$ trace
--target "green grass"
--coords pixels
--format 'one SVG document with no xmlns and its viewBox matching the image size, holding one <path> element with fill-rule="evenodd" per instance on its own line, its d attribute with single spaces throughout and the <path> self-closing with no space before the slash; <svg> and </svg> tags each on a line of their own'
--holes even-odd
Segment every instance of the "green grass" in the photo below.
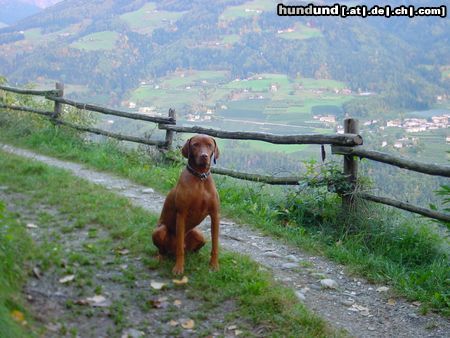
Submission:
<svg viewBox="0 0 450 338">
<path fill-rule="evenodd" d="M 42 36 L 41 29 L 39 28 L 33 28 L 35 29 L 31 29 L 24 31 L 24 35 L 26 40 L 29 40 L 34 41 L 39 40 Z"/>
<path fill-rule="evenodd" d="M 264 232 L 283 239 L 290 243 L 345 264 L 351 269 L 373 281 L 391 284 L 399 294 L 407 297 L 412 300 L 420 300 L 426 307 L 430 307 L 445 314 L 449 314 L 449 298 L 448 239 L 436 236 L 432 222 L 419 218 L 406 218 L 388 208 L 381 208 L 370 204 L 364 212 L 362 220 L 340 212 L 340 201 L 336 195 L 320 189 L 292 189 L 285 191 L 281 188 L 248 183 L 225 177 L 217 176 L 216 181 L 221 200 L 223 214 L 259 228 Z M 96 144 L 83 142 L 73 134 L 68 133 L 63 129 L 54 129 L 51 125 L 36 131 L 27 127 L 28 120 L 23 119 L 14 124 L 0 119 L 0 128 L 3 124 L 0 140 L 32 149 L 61 158 L 85 163 L 94 168 L 113 172 L 129 178 L 141 184 L 154 187 L 162 192 L 167 192 L 175 183 L 182 167 L 175 165 L 157 163 L 137 152 L 124 151 L 114 142 Z"/>
<path fill-rule="evenodd" d="M 102 229 L 106 229 L 112 234 L 116 247 L 126 247 L 153 266 L 159 269 L 165 278 L 170 279 L 173 261 L 167 260 L 160 266 L 155 266 L 151 257 L 157 253 L 151 242 L 151 229 L 156 223 L 156 216 L 132 205 L 127 199 L 114 195 L 104 188 L 73 177 L 64 170 L 49 167 L 43 164 L 0 152 L 0 184 L 8 184 L 10 191 L 23 193 L 32 196 L 30 207 L 46 204 L 55 207 L 66 216 L 80 219 L 81 225 L 95 224 Z M 300 302 L 296 301 L 293 291 L 275 283 L 270 275 L 259 270 L 259 266 L 247 258 L 237 254 L 223 253 L 220 257 L 221 271 L 214 274 L 208 271 L 209 250 L 205 249 L 198 254 L 188 256 L 185 272 L 189 275 L 189 283 L 186 289 L 190 296 L 202 302 L 205 309 L 212 309 L 227 300 L 236 300 L 238 307 L 236 317 L 250 321 L 254 327 L 264 325 L 271 336 L 292 336 L 302 332 L 303 337 L 328 337 L 338 335 L 327 328 L 325 322 L 308 311 Z M 123 326 L 123 311 L 121 303 L 111 309 L 116 326 Z M 62 256 L 64 248 L 53 249 L 51 258 L 56 263 Z M 68 258 L 84 265 L 94 263 L 78 255 Z M 98 260 L 101 261 L 101 253 L 104 249 L 98 248 Z M 131 287 L 134 279 L 130 279 Z"/>
<path fill-rule="evenodd" d="M 302 40 L 306 39 L 322 37 L 322 34 L 320 30 L 316 28 L 312 28 L 305 25 L 299 24 L 298 23 L 293 26 L 294 31 L 290 32 L 284 31 L 286 32 L 280 33 L 276 36 L 289 40 Z"/>
<path fill-rule="evenodd" d="M 12 318 L 13 311 L 18 311 L 24 315 L 26 320 L 28 320 L 22 299 L 21 288 L 26 276 L 27 270 L 25 263 L 32 251 L 31 241 L 25 230 L 25 226 L 17 220 L 17 216 L 6 211 L 4 203 L 0 199 L 0 298 L 0 337 L 18 338 L 24 337 L 25 333 L 23 325 Z"/>
<path fill-rule="evenodd" d="M 235 20 L 239 18 L 246 18 L 251 17 L 256 15 L 260 15 L 262 11 L 276 11 L 276 3 L 271 0 L 252 0 L 254 1 L 249 1 L 241 5 L 235 6 L 228 6 L 222 14 L 220 15 L 219 20 L 222 21 L 231 21 Z M 255 12 L 260 10 L 261 12 Z"/>
<path fill-rule="evenodd" d="M 145 34 L 151 34 L 155 29 L 164 27 L 168 26 L 173 23 L 179 18 L 187 12 L 172 12 L 166 11 L 156 10 L 156 4 L 151 2 L 146 4 L 138 10 L 121 15 L 120 18 L 128 24 L 132 30 Z"/>
<path fill-rule="evenodd" d="M 98 32 L 86 35 L 79 39 L 75 42 L 70 45 L 71 47 L 90 51 L 107 50 L 111 50 L 114 48 L 117 41 L 119 37 L 119 33 L 111 31 L 101 31 L 103 32 Z"/>
<path fill-rule="evenodd" d="M 216 71 L 194 70 L 188 71 L 181 71 L 173 73 L 161 79 L 161 85 L 165 88 L 180 88 L 184 89 L 188 85 L 194 86 L 195 85 L 201 85 L 203 80 L 210 84 L 213 83 L 219 83 L 225 81 L 229 73 L 225 71 Z"/>
<path fill-rule="evenodd" d="M 287 75 L 277 74 L 260 74 L 252 77 L 252 79 L 250 80 L 232 81 L 225 85 L 226 88 L 237 89 L 245 89 L 247 88 L 255 92 L 266 92 L 270 90 L 272 84 L 276 84 L 282 87 L 286 87 L 290 86 L 290 82 Z M 261 79 L 258 78 L 261 77 Z"/>
</svg>

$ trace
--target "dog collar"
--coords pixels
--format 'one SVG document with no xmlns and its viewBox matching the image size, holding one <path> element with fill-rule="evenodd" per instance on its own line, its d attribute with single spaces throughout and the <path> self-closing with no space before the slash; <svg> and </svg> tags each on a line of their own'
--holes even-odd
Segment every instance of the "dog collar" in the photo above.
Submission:
<svg viewBox="0 0 450 338">
<path fill-rule="evenodd" d="M 188 163 L 186 167 L 189 172 L 200 179 L 202 181 L 206 180 L 210 175 L 211 173 L 209 169 L 208 172 L 204 173 L 200 173 L 196 171 L 195 171 Z"/>
</svg>

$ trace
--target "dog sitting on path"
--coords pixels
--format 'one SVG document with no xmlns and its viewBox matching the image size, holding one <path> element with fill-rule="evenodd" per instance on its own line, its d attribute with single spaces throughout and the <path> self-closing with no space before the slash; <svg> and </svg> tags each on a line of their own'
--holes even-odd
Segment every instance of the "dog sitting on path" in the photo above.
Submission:
<svg viewBox="0 0 450 338">
<path fill-rule="evenodd" d="M 152 235 L 153 243 L 159 248 L 159 257 L 169 254 L 176 257 L 175 265 L 172 271 L 176 274 L 183 274 L 184 270 L 185 251 L 196 252 L 206 243 L 204 237 L 200 230 L 195 228 L 209 215 L 211 219 L 211 228 L 212 248 L 210 262 L 210 267 L 214 270 L 218 270 L 219 266 L 218 259 L 219 215 L 219 198 L 210 170 L 211 163 L 219 158 L 219 150 L 215 141 L 212 137 L 205 135 L 197 135 L 186 141 L 182 149 L 182 155 L 188 159 L 188 164 L 181 174 L 178 183 L 167 195 L 158 224 Z"/>
</svg>

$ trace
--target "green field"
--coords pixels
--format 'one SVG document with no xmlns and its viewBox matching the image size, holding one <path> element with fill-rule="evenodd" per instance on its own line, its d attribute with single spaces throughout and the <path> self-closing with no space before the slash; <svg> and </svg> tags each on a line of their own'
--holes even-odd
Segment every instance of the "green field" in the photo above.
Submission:
<svg viewBox="0 0 450 338">
<path fill-rule="evenodd" d="M 442 78 L 446 80 L 450 80 L 450 66 L 444 66 L 446 67 L 442 67 L 441 70 Z"/>
<path fill-rule="evenodd" d="M 35 28 L 31 29 L 24 31 L 24 35 L 26 40 L 34 40 L 38 39 L 42 37 L 41 29 L 39 28 Z"/>
<path fill-rule="evenodd" d="M 75 42 L 69 45 L 74 48 L 81 49 L 89 51 L 108 50 L 112 50 L 114 47 L 120 35 L 116 32 L 110 31 L 103 31 L 87 35 L 79 39 Z"/>
<path fill-rule="evenodd" d="M 284 31 L 286 32 L 280 33 L 279 32 L 278 37 L 289 40 L 302 40 L 311 38 L 315 38 L 322 37 L 322 34 L 320 30 L 316 28 L 312 28 L 298 23 L 293 26 L 294 31 L 290 32 Z"/>
<path fill-rule="evenodd" d="M 236 43 L 240 41 L 241 37 L 240 35 L 236 34 L 230 34 L 228 35 L 223 35 L 221 42 L 224 44 L 229 44 L 231 45 Z"/>
<path fill-rule="evenodd" d="M 239 18 L 246 18 L 261 14 L 264 11 L 276 11 L 276 2 L 269 0 L 253 0 L 237 6 L 231 6 L 227 7 L 225 11 L 220 15 L 219 20 L 222 21 L 232 21 Z"/>
<path fill-rule="evenodd" d="M 158 28 L 167 27 L 171 25 L 186 12 L 178 12 L 160 11 L 156 9 L 156 3 L 148 3 L 138 10 L 121 15 L 120 18 L 128 24 L 132 30 L 144 34 L 151 34 L 154 30 Z"/>
<path fill-rule="evenodd" d="M 228 71 L 211 71 L 193 70 L 188 71 L 182 71 L 173 73 L 169 75 L 162 79 L 161 83 L 162 87 L 171 89 L 176 88 L 181 88 L 183 89 L 187 86 L 192 86 L 206 84 L 204 85 L 218 84 L 224 81 L 228 76 Z"/>
</svg>

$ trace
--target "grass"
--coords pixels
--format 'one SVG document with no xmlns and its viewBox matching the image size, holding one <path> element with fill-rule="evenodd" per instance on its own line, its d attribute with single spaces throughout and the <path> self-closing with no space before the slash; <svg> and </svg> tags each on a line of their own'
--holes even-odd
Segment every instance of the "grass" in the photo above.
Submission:
<svg viewBox="0 0 450 338">
<path fill-rule="evenodd" d="M 111 31 L 101 31 L 103 32 L 98 32 L 86 35 L 74 42 L 70 46 L 74 48 L 81 49 L 89 51 L 108 50 L 112 50 L 114 48 L 117 41 L 119 37 L 119 33 Z"/>
<path fill-rule="evenodd" d="M 187 12 L 172 12 L 166 11 L 156 10 L 156 3 L 148 3 L 138 10 L 131 12 L 125 13 L 119 17 L 128 24 L 132 30 L 145 34 L 151 34 L 155 29 L 168 26 L 173 23 L 179 18 Z"/>
<path fill-rule="evenodd" d="M 127 247 L 133 254 L 138 255 L 153 266 L 152 257 L 157 253 L 150 240 L 151 229 L 156 223 L 156 217 L 140 208 L 133 207 L 127 199 L 114 195 L 103 188 L 74 177 L 62 170 L 0 152 L 0 184 L 7 184 L 11 191 L 23 193 L 32 196 L 30 207 L 44 204 L 52 206 L 68 217 L 78 218 L 83 226 L 94 224 L 101 229 L 107 229 L 112 235 L 115 247 Z M 302 332 L 303 337 L 328 337 L 338 335 L 328 329 L 324 321 L 307 311 L 301 303 L 296 300 L 293 291 L 276 284 L 268 273 L 261 272 L 258 265 L 247 258 L 237 254 L 225 253 L 220 256 L 221 271 L 217 273 L 211 273 L 205 268 L 208 264 L 209 254 L 208 250 L 202 250 L 200 254 L 190 256 L 187 260 L 186 270 L 189 275 L 189 283 L 186 291 L 193 297 L 202 301 L 205 308 L 213 308 L 227 300 L 236 300 L 238 304 L 236 316 L 248 320 L 255 326 L 264 325 L 272 336 L 292 336 Z M 119 327 L 125 326 L 122 303 L 112 306 L 112 317 Z M 158 267 L 165 278 L 171 278 L 172 261 L 168 260 Z M 96 264 L 81 255 L 70 255 L 69 260 L 78 262 L 80 266 Z M 47 258 L 56 265 L 65 249 L 60 247 L 52 250 L 52 257 Z M 100 247 L 96 248 L 91 245 L 87 247 L 96 253 L 99 263 L 102 259 L 101 254 L 105 250 Z M 133 287 L 133 276 L 124 275 L 122 283 L 129 281 Z M 87 272 L 85 277 L 80 280 L 91 287 Z M 10 279 L 15 280 L 15 274 Z"/>
<path fill-rule="evenodd" d="M 298 23 L 293 26 L 294 31 L 290 32 L 284 31 L 286 32 L 280 33 L 279 32 L 278 36 L 284 39 L 291 40 L 302 40 L 306 39 L 322 37 L 322 34 L 320 30 L 316 28 L 312 28 L 305 25 L 299 24 Z"/>
<path fill-rule="evenodd" d="M 0 304 L 0 337 L 19 338 L 24 336 L 25 332 L 21 316 L 26 312 L 23 306 L 22 296 L 20 295 L 21 287 L 25 279 L 27 271 L 25 263 L 32 251 L 31 241 L 25 230 L 25 226 L 18 221 L 16 216 L 6 211 L 4 203 L 0 199 Z M 18 315 L 13 317 L 14 313 Z"/>
<path fill-rule="evenodd" d="M 386 207 L 382 208 L 370 205 L 364 210 L 362 219 L 345 214 L 340 214 L 340 200 L 335 194 L 327 192 L 324 188 L 307 188 L 284 190 L 280 188 L 248 183 L 233 179 L 219 176 L 216 180 L 224 215 L 257 227 L 266 233 L 318 254 L 323 254 L 334 260 L 347 265 L 352 270 L 376 282 L 391 284 L 399 294 L 405 296 L 409 299 L 422 301 L 425 308 L 431 308 L 446 315 L 450 314 L 449 307 L 449 274 L 448 239 L 437 235 L 432 222 L 419 218 L 406 218 Z M 137 151 L 124 151 L 114 142 L 96 144 L 83 142 L 74 134 L 67 133 L 64 129 L 55 129 L 49 125 L 38 131 L 33 131 L 26 127 L 27 121 L 5 122 L 0 119 L 0 128 L 3 124 L 0 140 L 32 149 L 61 158 L 85 163 L 91 167 L 116 173 L 144 185 L 152 186 L 162 192 L 167 192 L 175 183 L 181 170 L 180 166 L 153 161 Z"/>
<path fill-rule="evenodd" d="M 219 20 L 222 21 L 231 21 L 235 20 L 239 18 L 246 18 L 261 14 L 263 10 L 264 11 L 276 11 L 276 3 L 271 0 L 252 0 L 254 1 L 249 1 L 241 5 L 235 6 L 228 6 L 222 14 L 220 15 Z"/>
</svg>

